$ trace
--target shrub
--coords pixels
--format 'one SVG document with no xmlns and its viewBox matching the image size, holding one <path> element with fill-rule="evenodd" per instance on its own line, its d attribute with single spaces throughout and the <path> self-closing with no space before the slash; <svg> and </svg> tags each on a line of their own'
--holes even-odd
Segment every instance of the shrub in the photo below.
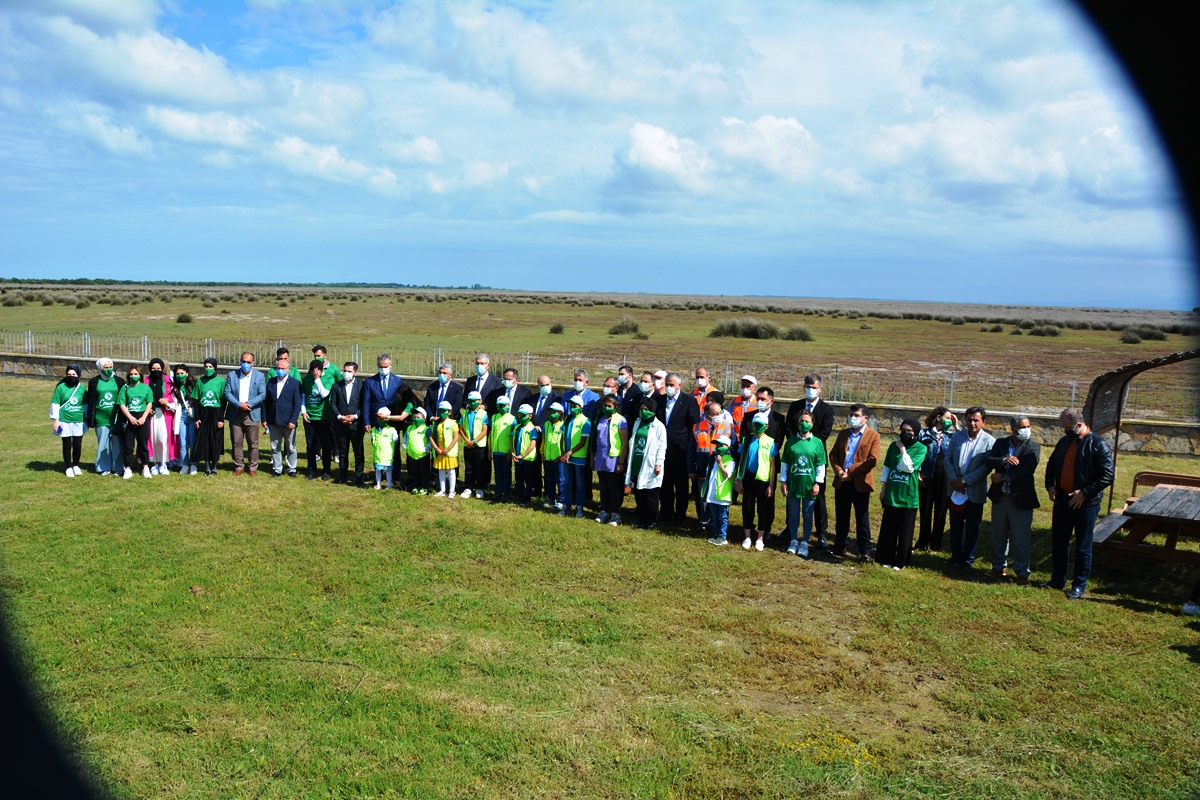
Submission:
<svg viewBox="0 0 1200 800">
<path fill-rule="evenodd" d="M 859 325 L 860 330 L 873 330 L 873 326 L 870 324 L 865 322 Z"/>
<path fill-rule="evenodd" d="M 3 307 L 17 307 L 24 306 L 25 302 L 23 298 L 15 295 L 14 296 L 6 297 L 3 302 Z"/>
<path fill-rule="evenodd" d="M 1142 342 L 1142 338 L 1136 330 L 1132 328 L 1128 328 L 1123 331 L 1120 337 L 1120 342 L 1128 344 L 1138 344 Z"/>
<path fill-rule="evenodd" d="M 960 316 L 955 316 L 950 319 L 950 323 L 953 325 L 965 325 L 965 319 Z"/>
<path fill-rule="evenodd" d="M 1164 341 L 1167 337 L 1166 332 L 1155 326 L 1144 325 L 1134 326 L 1134 329 L 1140 337 L 1144 340 Z"/>
<path fill-rule="evenodd" d="M 1016 325 L 1017 328 L 1024 330 L 1028 330 L 1033 328 L 1037 325 L 1033 320 L 1027 319 L 1020 319 Z"/>
<path fill-rule="evenodd" d="M 640 333 L 640 326 L 637 320 L 629 315 L 624 315 L 621 320 L 609 328 L 608 334 L 612 335 L 635 334 Z"/>
<path fill-rule="evenodd" d="M 650 335 L 644 332 L 639 331 L 632 337 L 636 340 L 643 341 L 649 340 Z"/>
<path fill-rule="evenodd" d="M 807 326 L 802 324 L 793 324 L 788 329 L 786 333 L 782 338 L 790 341 L 813 342 L 813 335 Z"/>
<path fill-rule="evenodd" d="M 89 308 L 90 304 L 89 300 L 85 299 L 79 299 L 75 304 L 75 309 L 82 309 Z"/>
<path fill-rule="evenodd" d="M 193 317 L 188 313 L 184 312 L 179 314 L 176 319 L 177 323 L 185 324 L 193 322 Z"/>
<path fill-rule="evenodd" d="M 1019 327 L 1014 327 L 1009 331 L 1010 335 L 1023 335 L 1023 330 Z"/>
<path fill-rule="evenodd" d="M 563 334 L 565 331 L 565 327 L 564 323 L 556 322 L 550 326 L 549 331 L 550 334 Z"/>
<path fill-rule="evenodd" d="M 999 324 L 995 324 L 988 328 L 988 332 L 993 333 L 1000 333 L 1004 331 L 1004 326 Z"/>
<path fill-rule="evenodd" d="M 780 338 L 783 334 L 780 326 L 773 322 L 750 317 L 723 320 L 714 326 L 709 335 L 713 338 L 726 337 L 756 339 L 764 340 Z"/>
<path fill-rule="evenodd" d="M 1057 337 L 1062 333 L 1058 326 L 1050 324 L 1043 324 L 1035 326 L 1028 331 L 1029 335 L 1033 336 L 1050 337 Z"/>
</svg>

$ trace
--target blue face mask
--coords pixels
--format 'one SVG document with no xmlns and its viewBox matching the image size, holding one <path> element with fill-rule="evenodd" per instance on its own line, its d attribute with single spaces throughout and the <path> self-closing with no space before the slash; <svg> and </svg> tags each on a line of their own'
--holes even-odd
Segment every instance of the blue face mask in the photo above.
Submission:
<svg viewBox="0 0 1200 800">
<path fill-rule="evenodd" d="M 486 374 L 488 370 L 488 366 L 480 364 L 476 366 L 477 375 L 482 376 Z"/>
<path fill-rule="evenodd" d="M 252 368 L 252 364 L 244 362 L 242 362 L 240 367 L 243 374 L 247 374 L 251 372 Z"/>
<path fill-rule="evenodd" d="M 449 376 L 443 373 L 438 373 L 438 382 L 443 385 L 447 384 L 449 380 Z"/>
</svg>

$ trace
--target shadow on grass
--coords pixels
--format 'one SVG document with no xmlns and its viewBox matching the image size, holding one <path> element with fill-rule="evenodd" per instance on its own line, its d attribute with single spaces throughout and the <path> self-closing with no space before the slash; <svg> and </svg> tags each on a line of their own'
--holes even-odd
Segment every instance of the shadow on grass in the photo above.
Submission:
<svg viewBox="0 0 1200 800">
<path fill-rule="evenodd" d="M 37 472 L 61 471 L 61 462 L 30 461 L 26 464 L 26 469 Z"/>
</svg>

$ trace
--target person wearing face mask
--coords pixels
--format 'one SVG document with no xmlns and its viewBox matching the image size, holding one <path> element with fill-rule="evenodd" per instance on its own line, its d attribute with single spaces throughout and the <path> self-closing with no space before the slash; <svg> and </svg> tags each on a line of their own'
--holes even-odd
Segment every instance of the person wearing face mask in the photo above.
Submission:
<svg viewBox="0 0 1200 800">
<path fill-rule="evenodd" d="M 396 450 L 396 443 L 400 436 L 396 429 L 390 424 L 391 410 L 386 408 L 379 408 L 373 418 L 374 423 L 371 429 L 371 439 L 375 478 L 375 491 L 384 488 L 391 489 L 393 485 L 393 461 Z"/>
<path fill-rule="evenodd" d="M 339 473 L 336 483 L 347 484 L 349 480 L 350 454 L 352 449 L 354 454 L 355 485 L 361 486 L 364 482 L 364 441 L 367 428 L 366 423 L 372 416 L 364 412 L 365 381 L 358 377 L 359 366 L 356 362 L 346 361 L 341 370 L 342 380 L 332 388 L 330 395 L 331 424 Z M 401 463 L 399 454 L 405 449 L 401 441 L 392 457 L 393 469 L 399 469 Z M 400 430 L 397 428 L 397 436 L 393 443 L 400 440 Z M 389 413 L 388 423 L 396 428 Z M 410 413 L 413 407 L 409 404 Z"/>
<path fill-rule="evenodd" d="M 814 515 L 816 500 L 825 477 L 827 460 L 824 442 L 815 436 L 813 418 L 809 412 L 801 411 L 795 418 L 796 429 L 787 439 L 781 457 L 781 474 L 780 485 L 786 500 L 786 522 L 790 540 L 787 552 L 807 559 L 809 552 L 809 540 L 814 528 Z M 803 524 L 803 536 L 800 535 L 801 520 Z"/>
<path fill-rule="evenodd" d="M 589 441 L 591 437 L 592 424 L 584 412 L 584 401 L 581 394 L 575 394 L 567 404 L 567 420 L 564 432 L 563 452 L 559 459 L 564 468 L 564 508 L 559 510 L 561 516 L 573 515 L 581 519 L 584 515 L 586 483 L 585 474 Z"/>
<path fill-rule="evenodd" d="M 252 477 L 257 474 L 259 458 L 259 426 L 261 422 L 261 408 L 266 396 L 266 381 L 262 373 L 254 369 L 254 354 L 248 351 L 242 354 L 239 369 L 229 373 L 226 379 L 225 394 L 227 405 L 227 419 L 229 423 L 234 476 L 246 474 Z"/>
<path fill-rule="evenodd" d="M 927 455 L 922 465 L 919 490 L 920 504 L 919 518 L 920 522 L 919 533 L 913 549 L 936 551 L 941 551 L 948 508 L 949 495 L 946 489 L 946 476 L 944 462 L 944 452 L 954 431 L 958 428 L 956 416 L 945 406 L 937 406 L 924 420 L 924 427 L 918 435 L 919 441 L 926 446 Z"/>
<path fill-rule="evenodd" d="M 149 454 L 152 475 L 165 475 L 169 473 L 169 465 L 177 456 L 177 443 L 173 433 L 176 408 L 173 395 L 173 378 L 167 373 L 164 361 L 159 358 L 154 358 L 148 363 L 149 375 L 147 381 L 153 393 L 152 415 L 149 422 L 150 426 Z"/>
<path fill-rule="evenodd" d="M 630 453 L 625 483 L 625 494 L 634 493 L 638 521 L 637 528 L 643 530 L 656 530 L 659 511 L 659 491 L 662 484 L 667 445 L 666 428 L 657 417 L 657 402 L 651 394 L 642 399 L 638 416 L 633 425 L 630 435 Z"/>
<path fill-rule="evenodd" d="M 488 440 L 489 418 L 479 391 L 473 390 L 467 394 L 466 406 L 459 420 L 460 434 L 465 465 L 464 484 L 461 497 L 467 498 L 473 495 L 478 499 L 482 499 L 491 479 L 490 459 L 488 452 Z"/>
<path fill-rule="evenodd" d="M 453 380 L 453 367 L 448 362 L 439 366 L 437 375 L 433 381 L 428 384 L 424 395 L 423 404 L 427 412 L 427 419 L 436 420 L 439 407 L 442 402 L 449 402 L 451 410 L 450 416 L 456 420 L 461 410 L 465 396 L 463 385 Z"/>
<path fill-rule="evenodd" d="M 196 474 L 197 469 L 193 454 L 196 430 L 196 414 L 191 399 L 191 395 L 194 389 L 195 379 L 185 364 L 176 364 L 172 369 L 173 378 L 172 398 L 175 408 L 174 422 L 172 432 L 176 441 L 176 464 L 180 470 L 179 475 Z"/>
<path fill-rule="evenodd" d="M 832 407 L 822 399 L 822 376 L 815 373 L 804 375 L 804 400 L 792 403 L 785 418 L 785 430 L 789 436 L 797 433 L 797 418 L 802 411 L 811 414 L 812 428 L 812 435 L 819 440 L 824 448 L 828 449 L 828 440 L 832 433 L 836 415 Z M 818 544 L 823 548 L 828 548 L 828 518 L 826 498 L 826 485 L 824 479 L 818 483 L 818 491 L 813 508 L 815 530 Z"/>
<path fill-rule="evenodd" d="M 135 366 L 130 369 L 127 375 L 126 385 L 118 392 L 117 403 L 119 411 L 127 421 L 123 437 L 125 470 L 122 476 L 126 479 L 132 478 L 135 470 L 140 464 L 142 477 L 151 478 L 148 451 L 150 429 L 148 421 L 153 411 L 153 392 L 143 380 L 140 368 Z"/>
<path fill-rule="evenodd" d="M 217 374 L 217 362 L 215 358 L 209 357 L 204 360 L 204 374 L 197 378 L 191 399 L 197 411 L 196 460 L 203 465 L 206 476 L 215 476 L 217 463 L 224 450 L 224 420 L 227 414 L 226 378 Z"/>
<path fill-rule="evenodd" d="M 1091 430 L 1078 408 L 1068 408 L 1063 411 L 1059 420 L 1064 432 L 1047 463 L 1045 474 L 1045 486 L 1053 504 L 1051 525 L 1052 545 L 1052 576 L 1040 586 L 1061 590 L 1065 588 L 1071 538 L 1075 538 L 1075 566 L 1072 587 L 1067 593 L 1067 599 L 1082 599 L 1091 569 L 1094 527 L 1104 490 L 1114 482 L 1114 465 L 1111 448 L 1105 440 Z"/>
<path fill-rule="evenodd" d="M 757 378 L 751 375 L 743 375 L 740 380 L 739 394 L 729 403 L 728 410 L 736 430 L 740 433 L 747 411 L 752 416 L 756 409 Z"/>
<path fill-rule="evenodd" d="M 449 401 L 441 401 L 437 409 L 436 417 L 431 427 L 430 439 L 433 452 L 433 468 L 437 470 L 438 490 L 436 497 L 456 497 L 456 488 L 457 470 L 460 452 L 458 426 L 452 415 L 453 408 Z"/>
<path fill-rule="evenodd" d="M 907 418 L 901 423 L 899 439 L 890 445 L 884 459 L 881 481 L 880 499 L 883 510 L 876 551 L 876 561 L 885 567 L 900 570 L 910 564 L 914 530 L 919 503 L 918 478 L 921 465 L 927 456 L 926 447 L 916 439 L 919 426 L 917 419 Z"/>
<path fill-rule="evenodd" d="M 550 413 L 550 407 L 557 402 L 561 404 L 561 398 L 554 393 L 550 376 L 542 375 L 537 378 L 537 387 L 536 392 L 529 395 L 524 402 L 532 407 L 534 411 L 532 418 L 535 425 L 539 430 L 543 430 Z M 544 479 L 546 472 L 541 446 L 537 452 L 539 465 L 534 471 L 532 478 L 532 492 L 534 496 L 542 497 L 544 503 L 552 504 L 558 501 L 558 491 L 557 487 L 552 491 L 547 489 L 544 485 Z"/>
<path fill-rule="evenodd" d="M 56 386 L 51 398 L 50 415 L 53 431 L 61 440 L 65 475 L 70 478 L 83 474 L 80 462 L 83 436 L 85 431 L 85 420 L 87 413 L 85 402 L 87 396 L 86 387 L 80 384 L 81 368 L 75 364 L 67 365 L 64 377 Z"/>
<path fill-rule="evenodd" d="M 744 536 L 743 549 L 763 551 L 765 531 L 769 531 L 774 518 L 775 497 L 774 490 L 779 468 L 779 444 L 769 433 L 769 414 L 764 410 L 747 419 L 749 429 L 743 437 L 736 475 L 735 487 L 742 496 L 743 526 Z"/>
<path fill-rule="evenodd" d="M 712 521 L 708 513 L 706 496 L 710 487 L 709 473 L 715 454 L 717 436 L 724 436 L 729 443 L 736 441 L 732 419 L 722 407 L 725 398 L 720 392 L 714 391 L 707 394 L 706 403 L 699 422 L 693 427 L 694 446 L 689 471 L 692 482 L 692 497 L 695 503 L 698 518 L 703 528 L 712 535 Z"/>
<path fill-rule="evenodd" d="M 492 462 L 495 481 L 493 496 L 493 502 L 508 503 L 511 497 L 513 467 L 512 450 L 512 436 L 517 417 L 511 413 L 509 399 L 503 395 L 497 398 L 497 410 L 489 421 L 489 434 L 488 441 Z"/>
<path fill-rule="evenodd" d="M 301 382 L 301 416 L 303 420 L 307 449 L 308 470 L 307 479 L 314 480 L 318 477 L 317 466 L 319 458 L 321 468 L 320 478 L 327 481 L 332 479 L 330 468 L 333 447 L 331 421 L 332 415 L 330 399 L 334 385 L 331 375 L 326 374 L 323 361 L 314 358 L 310 363 L 308 372 Z"/>
<path fill-rule="evenodd" d="M 564 508 L 565 466 L 560 460 L 562 455 L 565 429 L 564 410 L 561 404 L 556 401 L 550 405 L 546 419 L 539 428 L 540 432 L 539 457 L 542 465 L 544 497 L 543 508 L 549 510 L 560 511 Z"/>
<path fill-rule="evenodd" d="M 318 360 L 322 362 L 322 373 L 332 378 L 332 381 L 335 385 L 343 381 L 343 374 L 336 364 L 331 361 L 328 356 L 327 349 L 324 345 L 317 344 L 312 347 L 313 360 Z"/>
<path fill-rule="evenodd" d="M 478 353 L 475 362 L 474 373 L 463 382 L 464 396 L 469 397 L 471 392 L 478 392 L 480 396 L 480 401 L 486 413 L 491 414 L 495 412 L 496 406 L 496 399 L 503 391 L 502 380 L 490 372 L 490 357 L 485 353 Z"/>
<path fill-rule="evenodd" d="M 624 474 L 628 449 L 628 426 L 626 421 L 618 412 L 619 401 L 614 392 L 601 400 L 599 417 L 593 428 L 595 434 L 592 438 L 593 463 L 600 482 L 600 513 L 596 522 L 616 527 L 620 525 L 620 514 L 623 497 Z"/>
<path fill-rule="evenodd" d="M 269 379 L 263 409 L 263 424 L 269 439 L 271 451 L 272 474 L 276 477 L 282 476 L 286 467 L 288 475 L 295 477 L 297 473 L 296 431 L 302 408 L 301 382 L 291 377 L 286 358 L 280 355 L 277 359 L 274 376 Z"/>
<path fill-rule="evenodd" d="M 711 546 L 726 546 L 727 540 L 729 509 L 732 503 L 735 466 L 734 459 L 730 453 L 731 439 L 727 433 L 718 433 L 712 438 L 713 448 L 711 467 L 705 479 L 704 498 L 710 536 L 707 541 Z"/>
<path fill-rule="evenodd" d="M 636 404 L 640 401 L 641 392 L 637 384 L 637 380 L 631 365 L 621 365 L 616 376 L 617 386 L 617 396 L 620 402 L 619 413 L 628 420 L 636 416 L 637 408 Z"/>
<path fill-rule="evenodd" d="M 516 419 L 512 434 L 512 457 L 515 469 L 515 499 L 518 504 L 527 505 L 531 502 L 532 474 L 537 468 L 537 445 L 540 434 L 532 419 L 533 408 L 527 404 L 517 408 Z"/>
<path fill-rule="evenodd" d="M 682 390 L 682 382 L 679 375 L 673 372 L 665 375 L 664 396 L 657 398 L 658 406 L 657 417 L 664 425 L 667 436 L 667 449 L 661 493 L 660 525 L 682 526 L 686 523 L 687 509 L 690 497 L 689 484 L 690 469 L 694 461 L 695 440 L 692 432 L 702 417 L 698 408 Z"/>
<path fill-rule="evenodd" d="M 426 413 L 423 407 L 417 406 L 414 411 L 410 422 L 403 432 L 404 449 L 407 459 L 409 474 L 409 490 L 414 495 L 428 495 L 431 444 L 429 427 L 426 423 Z"/>
<path fill-rule="evenodd" d="M 583 415 L 591 422 L 595 421 L 601 396 L 597 392 L 590 388 L 588 372 L 582 368 L 575 371 L 572 387 L 563 393 L 561 401 L 570 418 L 573 398 L 577 396 L 582 400 Z M 583 462 L 583 491 L 585 504 L 591 504 L 593 495 L 593 472 L 591 463 L 586 457 L 585 451 Z M 571 479 L 569 467 L 567 473 L 567 481 Z"/>
<path fill-rule="evenodd" d="M 987 492 L 989 470 L 987 460 L 995 441 L 994 437 L 984 429 L 987 414 L 981 406 L 967 408 L 964 414 L 965 429 L 953 433 L 944 451 L 943 458 L 949 496 L 949 536 L 951 552 L 950 562 L 967 571 L 973 566 Z"/>
<path fill-rule="evenodd" d="M 503 371 L 502 386 L 502 394 L 509 398 L 510 408 L 518 408 L 522 405 L 527 404 L 533 405 L 533 395 L 529 388 L 520 384 L 518 369 L 508 368 Z M 490 410 L 494 412 L 494 405 Z"/>
<path fill-rule="evenodd" d="M 710 392 L 715 391 L 711 385 L 709 373 L 707 369 L 703 367 L 698 367 L 695 371 L 695 383 L 694 388 L 690 394 L 696 402 L 698 408 L 702 413 L 707 403 L 707 398 Z"/>
<path fill-rule="evenodd" d="M 402 417 L 399 421 L 407 422 L 409 416 L 403 416 L 402 411 L 407 404 L 401 401 L 400 394 L 407 388 L 399 375 L 392 373 L 392 357 L 387 353 L 380 353 L 377 358 L 377 371 L 375 375 L 365 378 L 357 377 L 355 383 L 362 381 L 362 403 L 360 415 L 364 429 L 373 425 L 373 419 L 378 409 L 387 408 L 393 411 L 392 418 Z M 430 409 L 426 408 L 427 418 L 431 417 Z"/>
<path fill-rule="evenodd" d="M 1040 446 L 1032 437 L 1031 421 L 1027 415 L 1015 415 L 1010 420 L 1011 436 L 996 440 L 989 455 L 987 464 L 992 473 L 988 497 L 992 502 L 991 531 L 991 569 L 987 575 L 992 578 L 1001 578 L 1006 574 L 1006 562 L 1010 557 L 1017 584 L 1027 584 L 1030 571 L 1033 511 L 1040 506 L 1036 491 L 1035 472 L 1040 459 Z"/>
<path fill-rule="evenodd" d="M 850 528 L 850 514 L 854 513 L 858 556 L 864 562 L 871 560 L 871 528 L 869 514 L 870 496 L 874 489 L 873 471 L 880 458 L 881 442 L 879 434 L 868 425 L 869 410 L 864 404 L 855 403 L 850 406 L 847 427 L 840 431 L 829 453 L 828 462 L 834 473 L 835 529 L 834 555 L 844 556 Z"/>
<path fill-rule="evenodd" d="M 123 471 L 122 435 L 124 426 L 124 419 L 117 411 L 116 398 L 125 381 L 115 373 L 113 360 L 105 357 L 95 361 L 99 373 L 88 381 L 84 401 L 86 426 L 94 429 L 97 440 L 97 451 L 95 465 L 96 472 L 101 475 L 120 475 Z"/>
</svg>

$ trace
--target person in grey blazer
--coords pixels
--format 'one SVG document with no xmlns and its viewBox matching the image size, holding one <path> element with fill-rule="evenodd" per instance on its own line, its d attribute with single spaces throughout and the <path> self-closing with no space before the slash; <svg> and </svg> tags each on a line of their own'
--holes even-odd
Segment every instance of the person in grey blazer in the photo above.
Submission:
<svg viewBox="0 0 1200 800">
<path fill-rule="evenodd" d="M 1023 415 L 1015 415 L 1010 420 L 1011 436 L 996 440 L 989 455 L 987 464 L 992 473 L 988 496 L 992 501 L 991 534 L 991 569 L 987 576 L 994 578 L 1004 577 L 1006 570 L 1006 561 L 1010 555 L 1016 582 L 1023 585 L 1029 582 L 1031 553 L 1031 533 L 1034 509 L 1039 507 L 1034 473 L 1040 460 L 1041 446 L 1033 439 L 1030 419 Z"/>
<path fill-rule="evenodd" d="M 229 373 L 226 380 L 225 398 L 227 402 L 227 419 L 231 440 L 234 475 L 240 475 L 246 472 L 252 477 L 257 474 L 259 458 L 259 426 L 262 420 L 262 406 L 266 397 L 266 379 L 262 373 L 254 369 L 254 355 L 247 351 L 242 354 L 240 369 Z"/>
<path fill-rule="evenodd" d="M 989 469 L 987 461 L 995 441 L 994 437 L 985 431 L 986 413 L 982 407 L 972 406 L 964 412 L 964 429 L 955 432 L 944 452 L 944 460 L 950 511 L 949 535 L 951 550 L 950 563 L 969 570 L 973 564 L 987 494 Z"/>
</svg>

